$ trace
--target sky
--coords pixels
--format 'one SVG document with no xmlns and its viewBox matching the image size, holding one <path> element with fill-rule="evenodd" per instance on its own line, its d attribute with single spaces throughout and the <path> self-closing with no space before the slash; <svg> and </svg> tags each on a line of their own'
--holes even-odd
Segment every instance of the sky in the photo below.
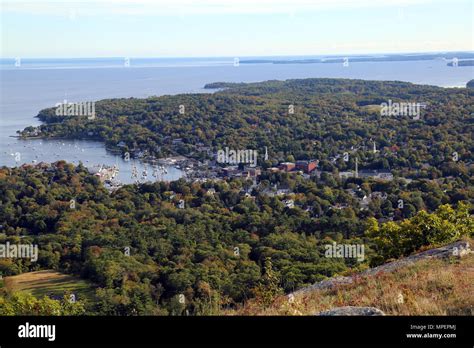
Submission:
<svg viewBox="0 0 474 348">
<path fill-rule="evenodd" d="M 341 55 L 373 53 L 474 51 L 474 0 L 154 0 L 90 0 L 76 1 L 54 0 L 0 0 L 1 31 L 0 58 L 140 57 L 232 57 L 294 55 Z"/>
</svg>

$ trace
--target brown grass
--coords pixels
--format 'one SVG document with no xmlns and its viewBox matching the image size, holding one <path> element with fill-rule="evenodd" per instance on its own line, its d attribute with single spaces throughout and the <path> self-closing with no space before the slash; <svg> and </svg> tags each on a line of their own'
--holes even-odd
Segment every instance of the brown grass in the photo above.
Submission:
<svg viewBox="0 0 474 348">
<path fill-rule="evenodd" d="M 86 281 L 77 277 L 65 274 L 52 270 L 42 270 L 44 271 L 30 272 L 4 278 L 4 284 L 6 289 L 11 292 L 21 291 L 28 292 L 39 298 L 52 295 L 61 297 L 68 293 L 74 293 L 78 298 L 89 299 L 93 297 L 94 291 L 90 284 Z"/>
<path fill-rule="evenodd" d="M 474 315 L 474 255 L 471 254 L 460 259 L 455 258 L 442 260 L 438 259 L 420 261 L 413 265 L 405 267 L 392 273 L 385 273 L 357 279 L 352 285 L 342 285 L 330 290 L 316 290 L 304 295 L 297 295 L 292 302 L 287 296 L 278 297 L 271 307 L 266 309 L 258 308 L 255 302 L 249 301 L 243 308 L 224 314 L 233 315 L 313 315 L 322 311 L 341 306 L 372 306 L 380 309 L 389 315 Z"/>
</svg>

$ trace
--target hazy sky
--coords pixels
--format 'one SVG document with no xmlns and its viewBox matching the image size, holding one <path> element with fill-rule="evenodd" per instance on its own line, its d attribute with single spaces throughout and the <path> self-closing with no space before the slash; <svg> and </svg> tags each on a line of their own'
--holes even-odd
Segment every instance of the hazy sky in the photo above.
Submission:
<svg viewBox="0 0 474 348">
<path fill-rule="evenodd" d="M 474 25 L 473 0 L 267 0 L 85 0 L 81 1 L 1 0 L 1 57 L 158 57 L 213 56 L 300 55 L 443 51 L 474 50 Z"/>
</svg>

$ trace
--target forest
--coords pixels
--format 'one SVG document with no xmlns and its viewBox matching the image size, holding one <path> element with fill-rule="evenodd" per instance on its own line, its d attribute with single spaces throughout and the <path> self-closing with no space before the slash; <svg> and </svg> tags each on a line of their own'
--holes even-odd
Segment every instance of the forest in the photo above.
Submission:
<svg viewBox="0 0 474 348">
<path fill-rule="evenodd" d="M 236 308 L 250 298 L 258 298 L 266 305 L 275 296 L 335 275 L 349 274 L 423 248 L 441 245 L 473 234 L 472 203 L 464 201 L 431 207 L 423 202 L 432 194 L 429 189 L 414 197 L 414 207 L 421 203 L 420 211 L 397 211 L 398 221 L 381 222 L 377 219 L 392 204 L 388 203 L 382 208 L 376 204 L 362 214 L 354 207 L 338 210 L 330 209 L 330 204 L 340 199 L 341 190 L 333 189 L 318 181 L 302 182 L 288 178 L 289 184 L 294 185 L 298 203 L 294 208 L 287 208 L 279 198 L 257 193 L 254 200 L 241 194 L 245 181 L 236 180 L 207 183 L 188 183 L 184 180 L 125 186 L 113 192 L 106 190 L 100 181 L 81 165 L 76 167 L 61 161 L 46 169 L 30 166 L 0 169 L 0 216 L 1 226 L 0 243 L 30 243 L 39 245 L 39 259 L 34 263 L 24 259 L 0 259 L 0 271 L 3 277 L 47 268 L 81 276 L 96 285 L 95 297 L 92 301 L 79 297 L 78 302 L 59 305 L 62 314 L 159 315 L 196 315 L 219 314 L 222 309 Z M 3 293 L 0 297 L 4 314 L 27 313 L 44 314 L 51 299 L 24 299 L 18 294 Z M 365 258 L 362 263 L 354 259 L 326 258 L 324 246 L 333 242 L 366 245 Z M 307 203 L 318 209 L 318 214 L 302 209 Z M 177 199 L 185 199 L 185 209 L 177 208 Z M 47 301 L 34 306 L 31 301 Z M 369 189 L 374 183 L 363 186 Z"/>
<path fill-rule="evenodd" d="M 20 137 L 41 137 L 101 140 L 108 147 L 134 156 L 141 152 L 155 158 L 178 154 L 201 160 L 212 160 L 211 154 L 197 150 L 197 146 L 208 146 L 214 152 L 221 148 L 268 150 L 268 159 L 260 162 L 262 173 L 256 181 L 236 178 L 196 182 L 184 180 L 126 185 L 110 191 L 81 164 L 77 166 L 61 161 L 51 164 L 26 165 L 16 168 L 0 167 L 0 243 L 31 243 L 39 245 L 39 260 L 35 263 L 22 259 L 0 259 L 0 274 L 7 276 L 33 271 L 51 269 L 81 277 L 94 284 L 94 300 L 81 298 L 75 303 L 10 293 L 0 286 L 0 314 L 25 313 L 44 313 L 103 315 L 212 315 L 241 306 L 251 298 L 266 306 L 276 297 L 333 276 L 350 274 L 428 248 L 439 246 L 472 235 L 474 231 L 474 197 L 473 132 L 474 90 L 467 88 L 443 88 L 398 82 L 333 79 L 305 79 L 245 84 L 215 83 L 205 86 L 211 93 L 105 100 L 95 103 L 96 118 L 57 116 L 53 108 L 42 110 L 38 116 L 44 123 L 36 129 L 31 126 L 20 132 Z M 325 257 L 325 246 L 334 242 L 365 245 L 365 260 Z M 297 173 L 267 171 L 281 161 L 317 159 L 319 175 L 305 176 Z M 380 104 L 389 102 L 423 103 L 424 107 L 418 119 L 407 115 L 381 116 Z M 393 180 L 383 181 L 365 177 L 340 177 L 340 172 L 353 170 L 356 160 L 360 169 L 383 169 L 393 173 Z M 282 196 L 268 193 L 275 187 L 286 190 Z"/>
<path fill-rule="evenodd" d="M 132 155 L 142 152 L 155 159 L 177 153 L 202 160 L 210 156 L 195 150 L 198 143 L 210 147 L 214 152 L 225 147 L 236 149 L 253 149 L 261 153 L 268 148 L 268 160 L 261 165 L 266 168 L 286 160 L 319 159 L 323 169 L 328 171 L 353 169 L 357 158 L 361 168 L 394 170 L 399 176 L 436 178 L 448 176 L 465 176 L 472 167 L 474 108 L 474 91 L 469 88 L 444 88 L 399 82 L 334 79 L 305 79 L 243 84 L 214 83 L 204 86 L 218 91 L 208 94 L 187 94 L 139 99 L 135 98 L 103 100 L 96 103 L 96 118 L 57 116 L 54 108 L 42 110 L 38 116 L 45 123 L 38 128 L 41 137 L 50 137 L 101 140 L 107 147 Z M 408 116 L 381 116 L 380 105 L 389 101 L 395 102 L 411 102 L 425 105 L 418 120 Z M 351 152 L 349 160 L 332 163 L 330 159 L 341 155 L 345 152 Z M 27 138 L 35 127 L 28 127 L 19 134 Z M 182 143 L 173 147 L 173 139 L 181 139 Z M 379 152 L 373 153 L 372 149 L 374 141 Z M 122 141 L 124 146 L 117 146 Z"/>
</svg>

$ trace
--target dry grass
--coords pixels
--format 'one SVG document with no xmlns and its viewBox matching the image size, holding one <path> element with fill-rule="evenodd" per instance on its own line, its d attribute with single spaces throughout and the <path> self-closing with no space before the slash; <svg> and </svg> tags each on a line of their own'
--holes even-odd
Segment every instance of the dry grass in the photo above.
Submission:
<svg viewBox="0 0 474 348">
<path fill-rule="evenodd" d="M 304 295 L 297 295 L 292 302 L 287 296 L 279 297 L 270 308 L 264 309 L 259 308 L 254 302 L 250 301 L 242 308 L 236 311 L 224 313 L 230 315 L 310 315 L 339 306 L 372 306 L 380 309 L 388 315 L 474 315 L 474 253 L 459 259 L 454 258 L 442 260 L 438 259 L 420 261 L 413 265 L 405 267 L 392 273 L 386 273 L 357 279 L 352 285 L 342 285 L 330 290 L 316 290 Z"/>
<path fill-rule="evenodd" d="M 92 298 L 94 293 L 92 287 L 88 282 L 79 278 L 52 270 L 43 270 L 45 271 L 30 272 L 14 276 L 4 278 L 4 284 L 7 290 L 11 292 L 22 291 L 30 293 L 36 297 L 41 298 L 44 296 L 54 296 L 61 297 L 66 293 L 74 293 L 78 299 L 88 299 Z"/>
<path fill-rule="evenodd" d="M 379 104 L 369 104 L 371 105 L 367 105 L 360 107 L 368 112 L 375 113 L 381 113 L 379 112 L 383 109 L 382 108 Z"/>
</svg>

